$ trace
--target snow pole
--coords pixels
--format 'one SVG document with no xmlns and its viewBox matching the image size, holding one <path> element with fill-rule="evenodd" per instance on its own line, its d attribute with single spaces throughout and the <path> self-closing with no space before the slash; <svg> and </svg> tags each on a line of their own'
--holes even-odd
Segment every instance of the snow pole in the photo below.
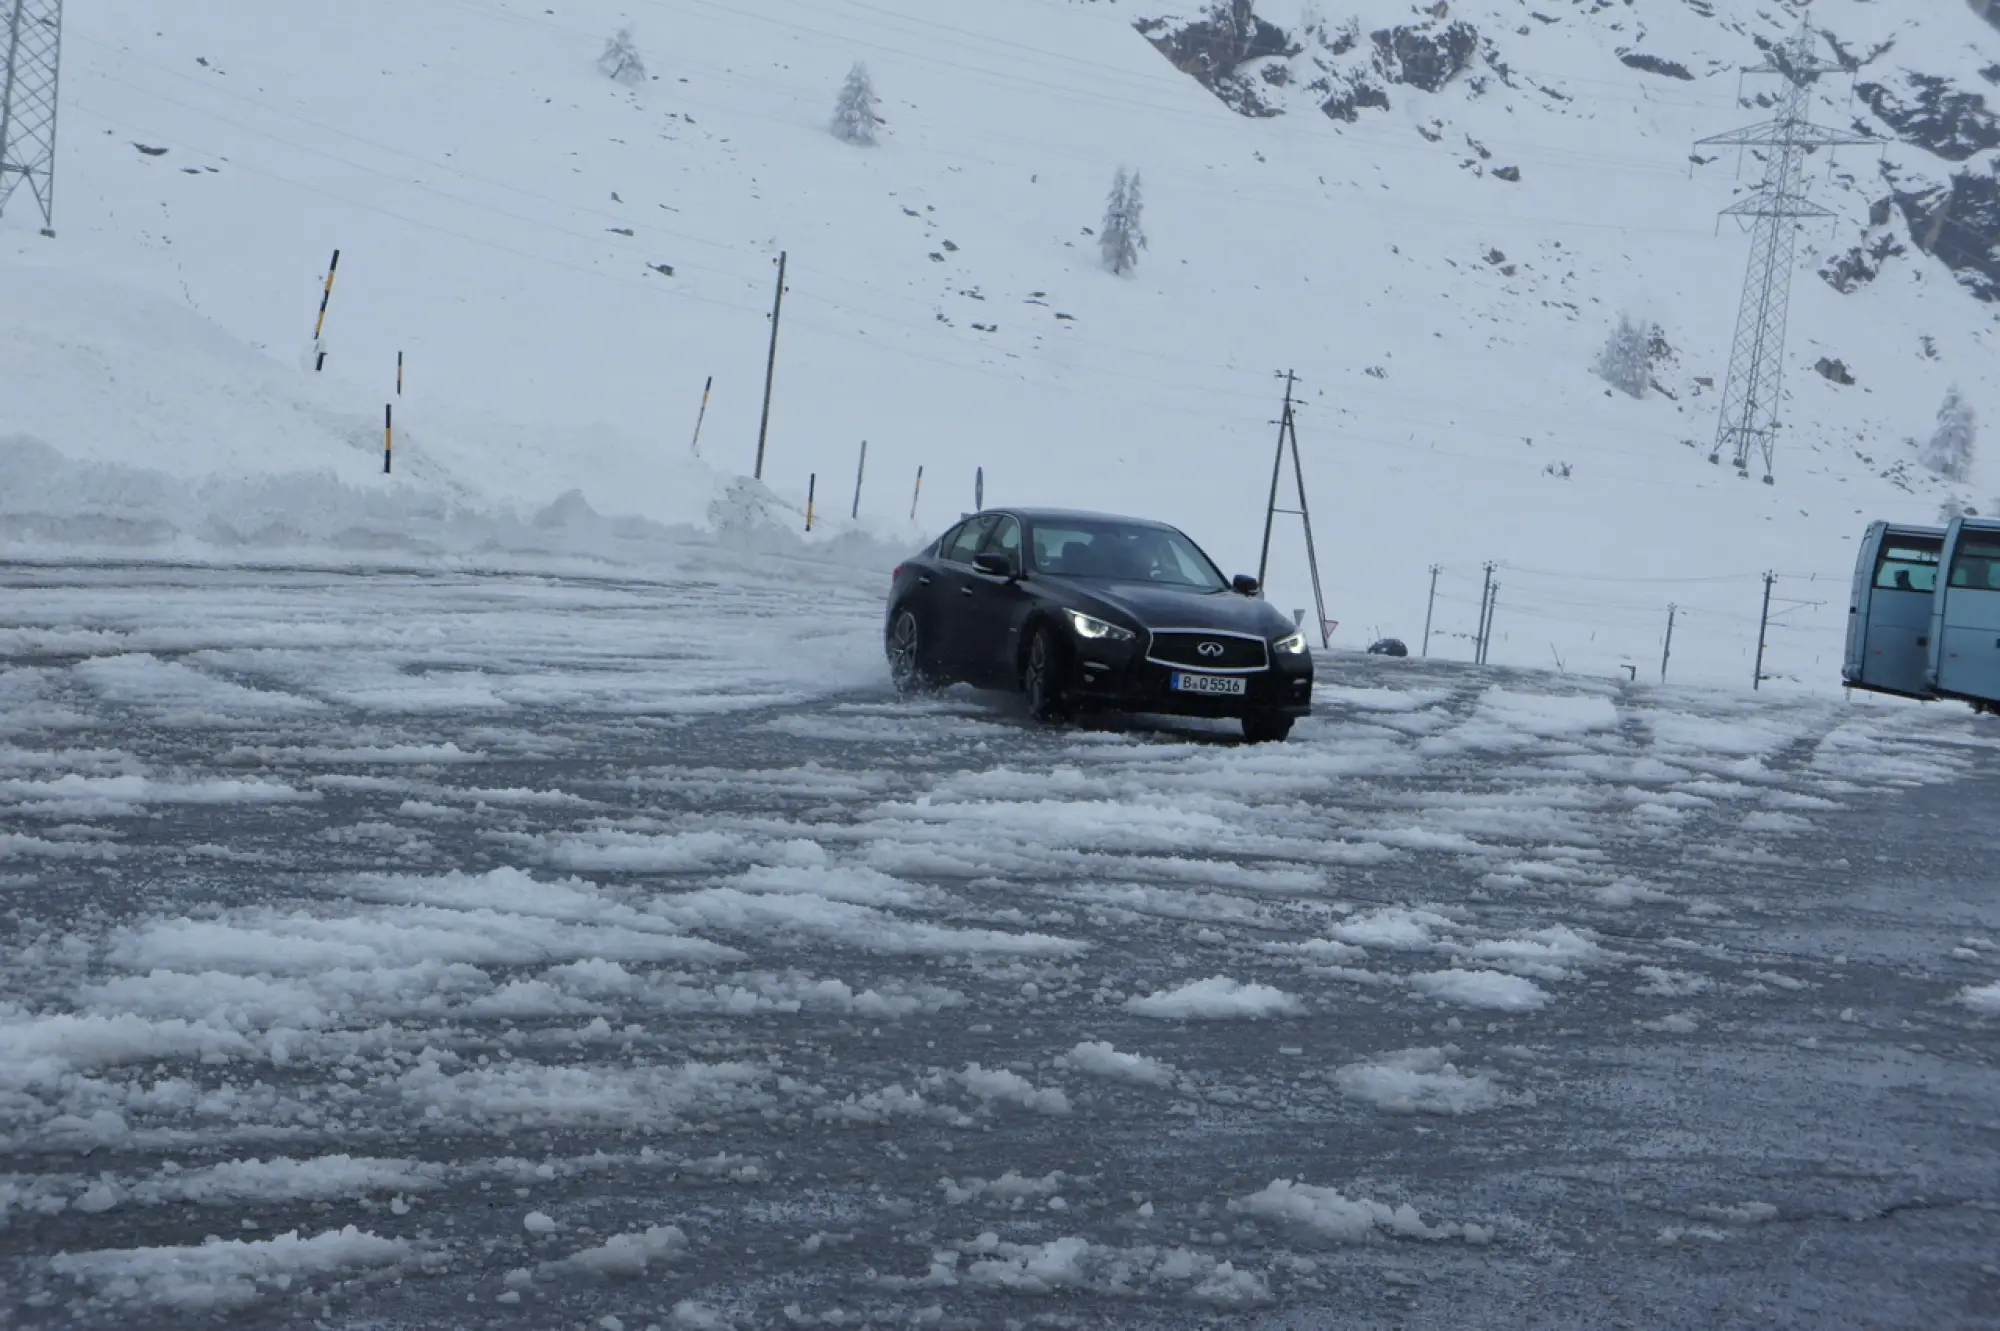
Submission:
<svg viewBox="0 0 2000 1331">
<path fill-rule="evenodd" d="M 984 487 L 983 476 L 983 466 L 975 468 L 975 512 L 982 511 L 984 507 L 983 498 Z"/>
<path fill-rule="evenodd" d="M 384 427 L 384 474 L 390 474 L 392 470 L 393 440 L 393 403 L 385 404 Z"/>
<path fill-rule="evenodd" d="M 865 467 L 867 448 L 867 440 L 862 440 L 860 447 L 860 454 L 853 503 L 850 516 L 852 520 L 858 520 L 858 509 L 865 472 Z"/>
<path fill-rule="evenodd" d="M 917 470 L 910 515 L 911 521 L 915 522 L 918 503 L 920 498 L 924 467 L 920 464 Z"/>
<path fill-rule="evenodd" d="M 322 372 L 327 353 L 323 343 L 323 331 L 341 250 L 335 247 L 325 280 L 313 337 L 315 360 L 314 366 L 315 372 Z"/>
<path fill-rule="evenodd" d="M 812 529 L 816 489 L 816 473 L 810 473 L 809 478 L 808 503 L 806 507 L 805 530 L 809 533 Z"/>
<path fill-rule="evenodd" d="M 691 445 L 691 455 L 699 457 L 699 437 L 702 427 L 713 381 L 713 376 L 709 375 L 705 382 Z"/>
<path fill-rule="evenodd" d="M 397 354 L 396 371 L 396 395 L 399 399 L 403 392 L 404 374 L 404 353 L 400 349 Z"/>
</svg>

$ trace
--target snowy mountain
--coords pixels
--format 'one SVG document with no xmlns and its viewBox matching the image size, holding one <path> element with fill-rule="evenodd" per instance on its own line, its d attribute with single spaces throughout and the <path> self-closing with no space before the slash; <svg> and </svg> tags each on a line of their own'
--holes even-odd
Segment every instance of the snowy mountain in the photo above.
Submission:
<svg viewBox="0 0 2000 1331">
<path fill-rule="evenodd" d="M 1823 0 L 1812 12 L 1821 55 L 1849 70 L 1815 86 L 1812 118 L 1883 140 L 1811 159 L 1816 199 L 1835 214 L 1802 236 L 1774 486 L 1708 464 L 1748 242 L 1715 215 L 1757 181 L 1757 161 L 1694 151 L 1696 140 L 1758 121 L 1768 89 L 1738 74 L 1798 27 L 1795 10 L 1728 0 L 1628 4 L 1243 0 L 1221 7 L 1032 1 L 942 8 L 912 0 L 362 1 L 311 11 L 230 0 L 176 9 L 106 0 L 68 14 L 56 241 L 18 198 L 0 227 L 0 538 L 34 553 L 89 547 L 552 552 L 657 562 L 718 525 L 787 546 L 817 476 L 820 544 L 844 530 L 861 440 L 869 441 L 860 527 L 840 558 L 875 563 L 972 505 L 975 467 L 990 501 L 1063 502 L 1154 514 L 1183 524 L 1233 570 L 1256 567 L 1280 391 L 1275 371 L 1301 375 L 1300 442 L 1337 645 L 1422 633 L 1431 564 L 1441 565 L 1434 649 L 1464 656 L 1484 561 L 1497 561 L 1496 662 L 1651 674 L 1672 602 L 1676 675 L 1747 676 L 1764 569 L 1781 573 L 1770 670 L 1824 688 L 1834 679 L 1852 542 L 1869 518 L 1932 519 L 1944 503 L 1987 506 L 2000 478 L 1977 459 L 1965 484 L 1944 483 L 1917 460 L 1948 389 L 1990 418 L 1998 127 L 1983 94 L 2000 76 L 2000 34 L 1972 9 Z M 1105 272 L 1096 234 L 1119 169 L 1142 177 L 1146 246 L 1129 274 Z M 1633 399 L 1592 372 L 1620 319 L 1660 332 L 1649 387 Z M 777 255 L 787 271 L 763 490 L 736 479 L 753 467 Z M 858 62 L 878 97 L 872 147 L 831 133 L 837 97 Z M 1295 520 L 1281 519 L 1269 583 L 1286 608 L 1312 603 Z M 339 249 L 322 374 L 303 369 L 329 255 Z M 405 355 L 396 474 L 380 475 L 381 415 Z M 609 77 L 599 58 L 624 28 L 646 74 Z M 708 378 L 714 378 L 696 460 L 689 442 Z"/>
</svg>

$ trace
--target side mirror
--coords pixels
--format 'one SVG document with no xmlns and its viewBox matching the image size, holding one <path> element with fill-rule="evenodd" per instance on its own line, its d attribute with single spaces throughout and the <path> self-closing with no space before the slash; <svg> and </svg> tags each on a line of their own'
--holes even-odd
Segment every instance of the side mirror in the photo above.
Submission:
<svg viewBox="0 0 2000 1331">
<path fill-rule="evenodd" d="M 1231 582 L 1232 589 L 1237 593 L 1244 596 L 1256 596 L 1260 590 L 1260 582 L 1255 578 L 1248 575 L 1236 575 Z"/>
<path fill-rule="evenodd" d="M 999 552 L 983 552 L 975 555 L 973 559 L 973 565 L 976 570 L 985 574 L 1012 579 L 1020 576 L 1013 557 Z"/>
</svg>

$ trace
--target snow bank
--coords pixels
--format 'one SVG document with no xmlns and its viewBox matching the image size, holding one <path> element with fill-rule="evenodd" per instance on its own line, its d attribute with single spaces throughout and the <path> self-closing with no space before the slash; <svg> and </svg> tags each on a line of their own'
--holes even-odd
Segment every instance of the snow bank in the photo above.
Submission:
<svg viewBox="0 0 2000 1331">
<path fill-rule="evenodd" d="M 2000 981 L 1981 986 L 1968 986 L 1961 991 L 1957 1000 L 1981 1013 L 2000 1014 Z"/>
</svg>

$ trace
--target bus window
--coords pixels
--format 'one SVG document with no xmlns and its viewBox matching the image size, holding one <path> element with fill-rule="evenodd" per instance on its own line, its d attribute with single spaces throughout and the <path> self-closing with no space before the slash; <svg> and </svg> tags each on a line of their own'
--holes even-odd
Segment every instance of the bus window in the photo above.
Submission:
<svg viewBox="0 0 2000 1331">
<path fill-rule="evenodd" d="M 1979 590 L 2000 590 L 2000 538 L 1988 537 L 1983 534 L 1977 539 L 1961 535 L 1949 581 L 1952 587 Z"/>
<path fill-rule="evenodd" d="M 1908 590 L 1929 593 L 1935 590 L 1941 550 L 1936 547 L 1922 548 L 1907 542 L 1897 542 L 1892 538 L 1885 542 L 1878 560 L 1874 586 L 1883 589 Z"/>
</svg>

